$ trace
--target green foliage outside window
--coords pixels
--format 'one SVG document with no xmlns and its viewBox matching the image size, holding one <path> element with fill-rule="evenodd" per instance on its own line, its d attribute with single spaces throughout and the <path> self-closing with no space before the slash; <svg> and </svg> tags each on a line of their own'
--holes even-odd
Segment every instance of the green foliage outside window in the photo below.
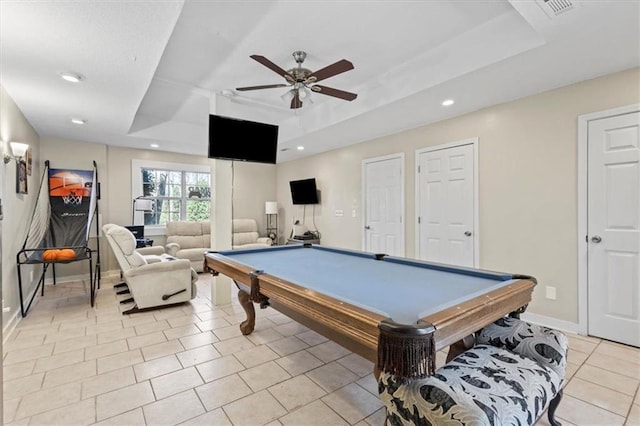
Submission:
<svg viewBox="0 0 640 426">
<path fill-rule="evenodd" d="M 187 216 L 186 220 L 193 221 L 204 221 L 209 219 L 210 213 L 210 201 L 193 201 L 189 200 L 187 203 Z"/>
<path fill-rule="evenodd" d="M 142 168 L 143 194 L 144 198 L 153 200 L 154 207 L 152 212 L 145 212 L 145 225 L 161 225 L 171 221 L 185 220 L 194 221 L 205 221 L 209 219 L 210 213 L 210 174 L 201 172 L 176 171 Z"/>
</svg>

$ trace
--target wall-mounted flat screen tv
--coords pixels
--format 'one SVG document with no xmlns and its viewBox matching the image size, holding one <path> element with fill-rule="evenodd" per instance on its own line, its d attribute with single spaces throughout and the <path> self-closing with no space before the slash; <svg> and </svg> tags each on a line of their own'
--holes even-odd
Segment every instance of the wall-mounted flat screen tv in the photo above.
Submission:
<svg viewBox="0 0 640 426">
<path fill-rule="evenodd" d="M 317 190 L 315 178 L 300 180 L 290 181 L 290 185 L 293 205 L 315 204 L 319 204 L 318 190 Z"/>
<path fill-rule="evenodd" d="M 278 125 L 268 124 L 214 115 L 209 116 L 209 137 L 208 158 L 275 164 L 277 155 Z"/>
</svg>

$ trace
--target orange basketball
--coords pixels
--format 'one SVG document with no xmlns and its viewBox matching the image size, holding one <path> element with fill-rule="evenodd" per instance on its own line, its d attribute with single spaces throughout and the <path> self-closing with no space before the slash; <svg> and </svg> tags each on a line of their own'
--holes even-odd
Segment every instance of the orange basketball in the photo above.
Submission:
<svg viewBox="0 0 640 426">
<path fill-rule="evenodd" d="M 46 262 L 52 262 L 56 260 L 58 256 L 58 250 L 56 249 L 53 249 L 49 250 L 45 250 L 42 255 L 43 260 Z"/>
<path fill-rule="evenodd" d="M 66 248 L 67 249 L 62 249 L 58 250 L 57 259 L 58 260 L 62 261 L 71 260 L 76 258 L 76 254 L 74 250 Z"/>
</svg>

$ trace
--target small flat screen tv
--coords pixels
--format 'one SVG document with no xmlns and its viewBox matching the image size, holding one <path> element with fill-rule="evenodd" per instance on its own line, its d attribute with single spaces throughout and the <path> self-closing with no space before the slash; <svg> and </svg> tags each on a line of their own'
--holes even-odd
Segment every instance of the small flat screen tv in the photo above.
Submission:
<svg viewBox="0 0 640 426">
<path fill-rule="evenodd" d="M 316 184 L 315 178 L 311 178 L 302 180 L 290 181 L 290 185 L 292 198 L 293 205 L 315 204 L 319 204 L 318 192 Z"/>
<path fill-rule="evenodd" d="M 208 158 L 275 164 L 277 155 L 278 126 L 274 125 L 214 115 L 210 115 L 209 122 L 209 137 Z"/>
</svg>

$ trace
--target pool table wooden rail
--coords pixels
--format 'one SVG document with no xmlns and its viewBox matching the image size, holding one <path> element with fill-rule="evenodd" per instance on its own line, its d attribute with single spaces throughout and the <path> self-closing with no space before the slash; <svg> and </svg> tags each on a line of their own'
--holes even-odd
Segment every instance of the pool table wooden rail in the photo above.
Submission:
<svg viewBox="0 0 640 426">
<path fill-rule="evenodd" d="M 376 360 L 378 333 L 378 324 L 387 317 L 347 303 L 268 274 L 260 274 L 258 277 L 259 293 L 267 298 L 271 307 L 352 351 L 372 361 Z M 238 297 L 247 315 L 247 319 L 241 326 L 242 334 L 251 334 L 255 321 L 254 309 L 250 299 L 251 289 L 251 276 L 256 270 L 212 253 L 207 253 L 205 260 L 206 271 L 223 274 L 234 280 L 239 289 Z"/>
<path fill-rule="evenodd" d="M 508 285 L 425 317 L 421 319 L 432 324 L 436 327 L 435 336 L 437 350 L 449 346 L 500 318 L 527 306 L 531 300 L 533 290 L 536 284 L 534 279 L 528 277 L 515 280 Z"/>
<path fill-rule="evenodd" d="M 255 269 L 234 261 L 222 255 L 210 252 L 205 255 L 205 270 L 214 274 L 222 274 L 234 280 L 239 289 L 238 297 L 247 315 L 247 320 L 240 325 L 243 334 L 251 334 L 255 324 L 255 312 L 252 302 L 261 302 L 260 298 L 251 297 L 252 287 L 258 286 L 260 295 L 264 296 L 273 308 L 352 351 L 375 363 L 377 359 L 379 331 L 378 324 L 387 317 L 353 305 L 266 273 L 257 273 Z M 452 345 L 499 318 L 519 309 L 530 302 L 535 280 L 526 278 L 514 280 L 508 285 L 425 317 L 421 319 L 436 326 L 435 338 L 436 350 Z"/>
</svg>

